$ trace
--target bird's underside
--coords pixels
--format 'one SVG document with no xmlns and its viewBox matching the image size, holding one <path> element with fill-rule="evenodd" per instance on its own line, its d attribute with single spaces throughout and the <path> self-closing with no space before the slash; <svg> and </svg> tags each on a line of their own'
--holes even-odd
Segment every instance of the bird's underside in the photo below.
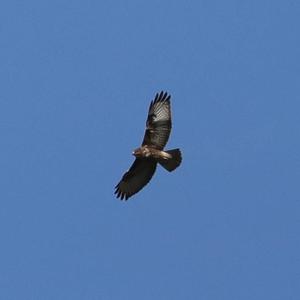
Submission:
<svg viewBox="0 0 300 300">
<path fill-rule="evenodd" d="M 170 172 L 177 168 L 180 164 L 182 159 L 180 150 L 176 149 L 165 151 L 163 150 L 168 140 L 172 125 L 171 121 L 170 96 L 166 93 L 162 92 L 157 94 L 154 100 L 150 104 L 146 125 L 145 135 L 141 146 L 133 151 L 133 154 L 136 158 L 129 170 L 124 174 L 121 180 L 115 187 L 115 193 L 118 198 L 127 200 L 130 197 L 142 189 L 151 179 L 155 172 L 158 163 Z"/>
<path fill-rule="evenodd" d="M 138 158 L 152 158 L 157 160 L 162 159 L 166 159 L 171 158 L 171 155 L 164 151 L 156 149 L 155 147 L 144 145 L 134 150 L 133 155 Z"/>
</svg>

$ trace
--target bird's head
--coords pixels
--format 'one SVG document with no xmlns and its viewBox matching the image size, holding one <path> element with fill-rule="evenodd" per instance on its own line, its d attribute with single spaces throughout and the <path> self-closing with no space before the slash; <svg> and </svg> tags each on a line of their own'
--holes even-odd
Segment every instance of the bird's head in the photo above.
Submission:
<svg viewBox="0 0 300 300">
<path fill-rule="evenodd" d="M 142 156 L 142 152 L 141 148 L 139 148 L 135 149 L 132 153 L 132 155 L 134 155 L 136 157 L 141 157 Z"/>
</svg>

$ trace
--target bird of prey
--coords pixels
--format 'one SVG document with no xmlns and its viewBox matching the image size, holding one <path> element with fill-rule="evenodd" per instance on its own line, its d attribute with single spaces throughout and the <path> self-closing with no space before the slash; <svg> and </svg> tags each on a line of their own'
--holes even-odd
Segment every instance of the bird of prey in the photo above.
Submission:
<svg viewBox="0 0 300 300">
<path fill-rule="evenodd" d="M 129 170 L 125 173 L 120 181 L 115 188 L 115 193 L 118 198 L 127 200 L 127 199 L 141 190 L 151 179 L 155 172 L 158 163 L 168 171 L 170 172 L 176 169 L 180 164 L 182 159 L 180 150 L 176 149 L 165 151 L 163 150 L 169 138 L 172 126 L 171 117 L 170 100 L 171 96 L 167 93 L 162 91 L 162 92 L 156 94 L 155 99 L 151 101 L 148 113 L 144 138 L 141 147 L 134 150 L 132 154 L 135 156 L 135 160 Z"/>
</svg>

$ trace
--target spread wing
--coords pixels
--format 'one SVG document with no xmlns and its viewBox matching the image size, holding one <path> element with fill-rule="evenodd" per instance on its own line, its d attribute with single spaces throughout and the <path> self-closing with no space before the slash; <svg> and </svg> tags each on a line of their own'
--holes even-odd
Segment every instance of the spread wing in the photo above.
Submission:
<svg viewBox="0 0 300 300">
<path fill-rule="evenodd" d="M 151 179 L 156 169 L 157 164 L 156 161 L 150 159 L 144 160 L 140 159 L 136 159 L 132 165 L 129 170 L 125 173 L 120 181 L 115 188 L 115 193 L 122 201 L 125 197 L 125 201 L 126 200 L 133 195 L 142 189 Z"/>
<path fill-rule="evenodd" d="M 161 93 L 157 93 L 154 100 L 150 104 L 148 115 L 146 123 L 146 129 L 144 139 L 142 145 L 149 145 L 153 146 L 158 149 L 162 150 L 165 146 L 168 140 L 170 134 L 171 128 L 171 119 L 170 100 L 171 96 L 166 93 L 162 91 Z"/>
</svg>

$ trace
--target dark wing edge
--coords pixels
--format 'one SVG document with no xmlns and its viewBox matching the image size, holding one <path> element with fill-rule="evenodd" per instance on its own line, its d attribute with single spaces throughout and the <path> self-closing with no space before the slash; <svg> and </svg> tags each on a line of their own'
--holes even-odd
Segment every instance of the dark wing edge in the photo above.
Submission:
<svg viewBox="0 0 300 300">
<path fill-rule="evenodd" d="M 172 125 L 171 119 L 170 100 L 171 96 L 166 92 L 161 91 L 161 92 L 156 94 L 155 99 L 151 101 L 148 112 L 148 115 L 146 123 L 146 129 L 142 145 L 150 145 L 154 146 L 159 149 L 163 149 L 167 142 L 168 141 Z"/>
<path fill-rule="evenodd" d="M 128 198 L 140 191 L 151 179 L 155 172 L 157 164 L 157 162 L 153 160 L 149 160 L 135 159 L 135 160 L 129 170 L 125 173 L 120 181 L 115 188 L 115 193 L 117 198 L 128 200 Z"/>
</svg>

